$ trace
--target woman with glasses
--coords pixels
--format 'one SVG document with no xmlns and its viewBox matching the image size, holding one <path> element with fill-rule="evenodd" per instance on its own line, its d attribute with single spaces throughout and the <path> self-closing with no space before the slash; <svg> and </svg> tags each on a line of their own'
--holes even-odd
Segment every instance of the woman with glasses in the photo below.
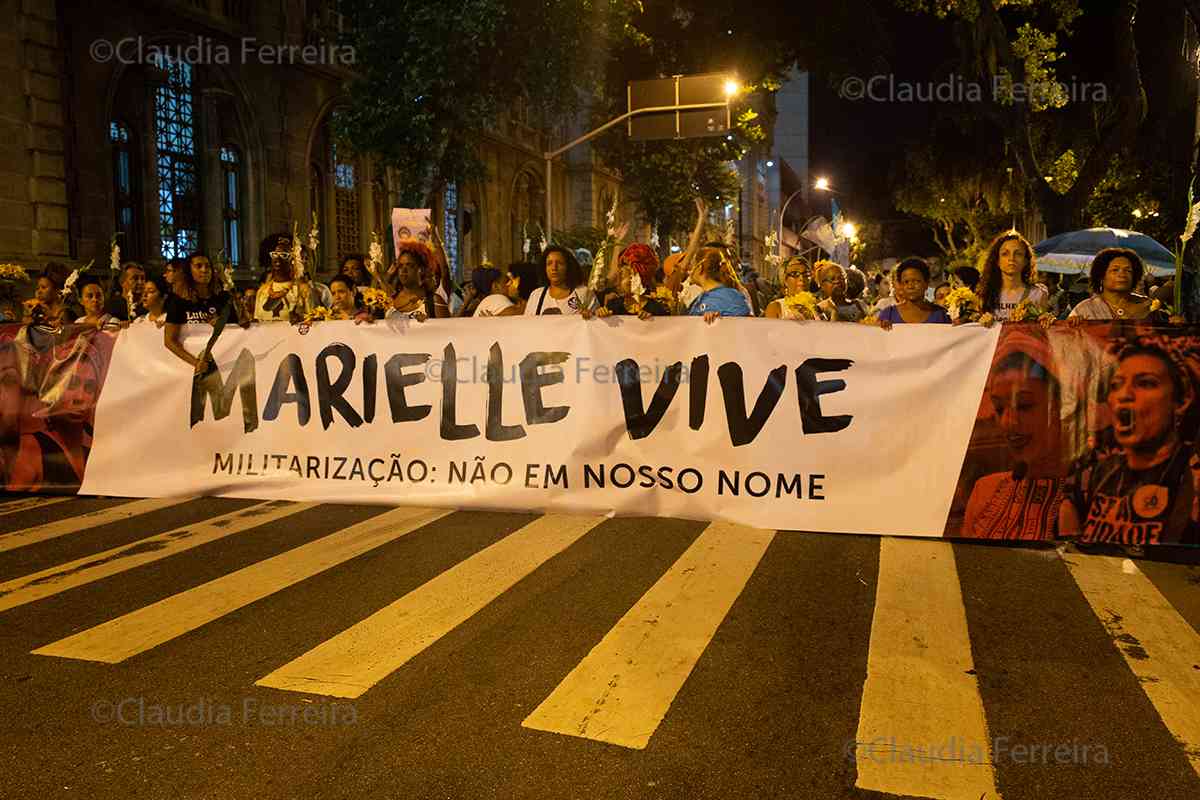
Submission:
<svg viewBox="0 0 1200 800">
<path fill-rule="evenodd" d="M 818 312 L 827 321 L 859 322 L 867 315 L 867 308 L 861 301 L 847 299 L 847 281 L 846 272 L 839 264 L 829 261 L 820 261 L 815 265 L 822 298 L 817 306 Z"/>
<path fill-rule="evenodd" d="M 812 272 L 808 263 L 802 256 L 793 256 L 786 261 L 782 273 L 782 284 L 784 297 L 774 300 L 767 305 L 765 312 L 766 318 L 797 320 L 816 319 L 803 304 L 786 302 L 787 297 L 793 297 L 803 292 L 811 292 Z"/>
</svg>

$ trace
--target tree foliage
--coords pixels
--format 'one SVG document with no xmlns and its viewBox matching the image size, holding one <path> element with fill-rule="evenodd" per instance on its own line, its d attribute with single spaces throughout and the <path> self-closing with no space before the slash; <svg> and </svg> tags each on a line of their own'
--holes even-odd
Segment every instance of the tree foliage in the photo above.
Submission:
<svg viewBox="0 0 1200 800">
<path fill-rule="evenodd" d="M 578 109 L 581 100 L 599 85 L 600 67 L 591 56 L 597 42 L 611 28 L 622 29 L 634 0 L 473 0 L 402 2 L 391 0 L 337 0 L 347 24 L 343 42 L 355 48 L 356 79 L 348 83 L 349 103 L 338 114 L 335 133 L 357 151 L 373 153 L 384 166 L 395 168 L 401 177 L 402 202 L 415 206 L 423 204 L 430 189 L 445 181 L 481 177 L 484 169 L 473 146 L 481 134 L 494 125 L 500 111 L 520 101 L 528 103 L 543 124 L 550 126 Z"/>
</svg>

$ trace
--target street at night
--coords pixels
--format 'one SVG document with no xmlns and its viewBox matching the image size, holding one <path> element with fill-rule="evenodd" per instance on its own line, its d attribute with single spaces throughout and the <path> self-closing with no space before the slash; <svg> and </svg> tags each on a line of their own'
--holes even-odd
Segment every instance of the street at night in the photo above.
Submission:
<svg viewBox="0 0 1200 800">
<path fill-rule="evenodd" d="M 6 797 L 155 798 L 894 798 L 938 787 L 938 797 L 1124 799 L 1153 788 L 1155 798 L 1186 800 L 1200 793 L 1194 702 L 1200 678 L 1196 558 L 1138 559 L 1035 548 L 779 531 L 666 519 L 579 517 L 226 500 L 39 499 L 8 495 L 0 506 L 0 700 Z"/>
</svg>

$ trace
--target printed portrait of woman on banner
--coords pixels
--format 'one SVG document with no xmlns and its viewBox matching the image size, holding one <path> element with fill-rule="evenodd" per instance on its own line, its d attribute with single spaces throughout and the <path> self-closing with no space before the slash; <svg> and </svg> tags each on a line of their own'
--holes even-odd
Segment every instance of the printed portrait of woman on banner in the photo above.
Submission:
<svg viewBox="0 0 1200 800">
<path fill-rule="evenodd" d="M 114 339 L 112 334 L 90 328 L 74 328 L 52 332 L 29 326 L 19 329 L 13 326 L 0 335 L 0 482 L 7 491 L 75 492 L 79 489 L 92 443 L 95 409 L 111 356 Z"/>
<path fill-rule="evenodd" d="M 1200 418 L 1196 389 L 1200 371 L 1200 338 L 1164 329 L 1130 328 L 1126 335 L 1114 337 L 1109 343 L 1114 360 L 1106 374 L 1100 399 L 1107 411 L 1108 427 L 1094 433 L 1095 451 L 1071 472 L 1067 503 L 1063 504 L 1060 535 L 1088 543 L 1132 545 L 1165 544 L 1200 544 L 1200 460 L 1195 449 Z"/>
<path fill-rule="evenodd" d="M 1060 369 L 1045 331 L 1034 326 L 1015 326 L 1005 329 L 996 349 L 960 484 L 959 497 L 969 492 L 960 529 L 947 534 L 973 538 L 1024 540 L 1052 539 L 1055 535 L 1065 476 L 1063 449 L 1063 396 Z"/>
</svg>

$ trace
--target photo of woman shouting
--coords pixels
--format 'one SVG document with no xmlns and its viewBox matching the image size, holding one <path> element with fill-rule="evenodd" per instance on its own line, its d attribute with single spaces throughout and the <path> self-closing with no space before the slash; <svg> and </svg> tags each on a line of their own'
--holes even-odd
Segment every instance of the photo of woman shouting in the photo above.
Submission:
<svg viewBox="0 0 1200 800">
<path fill-rule="evenodd" d="M 1139 342 L 1125 347 L 1118 353 L 1116 369 L 1107 383 L 1106 404 L 1113 420 L 1112 434 L 1119 450 L 1078 474 L 1070 502 L 1063 503 L 1060 521 L 1061 534 L 1086 543 L 1105 543 L 1140 546 L 1150 544 L 1200 544 L 1200 527 L 1198 523 L 1197 458 L 1194 445 L 1196 399 L 1194 382 L 1183 355 L 1160 344 Z"/>
</svg>

